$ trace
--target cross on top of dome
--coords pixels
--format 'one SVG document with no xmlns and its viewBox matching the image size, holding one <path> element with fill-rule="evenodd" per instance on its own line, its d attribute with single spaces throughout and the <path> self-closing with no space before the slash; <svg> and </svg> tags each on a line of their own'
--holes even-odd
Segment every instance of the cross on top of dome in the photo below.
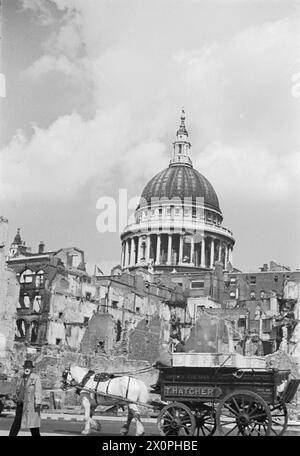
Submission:
<svg viewBox="0 0 300 456">
<path fill-rule="evenodd" d="M 177 132 L 177 138 L 180 135 L 188 136 L 188 133 L 186 129 L 185 122 L 185 113 L 184 108 L 182 108 L 181 119 L 181 123 L 179 128 Z"/>
</svg>

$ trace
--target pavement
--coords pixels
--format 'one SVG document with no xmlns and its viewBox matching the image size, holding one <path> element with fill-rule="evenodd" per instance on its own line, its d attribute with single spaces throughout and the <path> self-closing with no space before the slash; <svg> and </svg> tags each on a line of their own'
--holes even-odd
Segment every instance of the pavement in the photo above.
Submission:
<svg viewBox="0 0 300 456">
<path fill-rule="evenodd" d="M 42 412 L 42 427 L 41 425 L 42 436 L 80 436 L 83 428 L 83 422 L 84 418 L 83 413 L 72 413 L 60 410 L 57 414 L 55 411 L 47 412 Z M 115 436 L 119 434 L 121 423 L 124 423 L 124 415 L 120 416 L 104 416 L 99 414 L 93 418 L 101 421 L 102 427 L 101 435 L 108 436 Z M 14 415 L 13 411 L 9 412 L 3 413 L 0 419 L 0 436 L 8 436 L 9 431 Z M 159 435 L 156 423 L 156 418 L 150 417 L 144 417 L 143 422 L 145 425 L 146 435 L 153 436 Z M 300 436 L 300 422 L 295 422 L 291 421 L 284 436 Z M 31 436 L 30 431 L 25 429 L 20 431 L 19 436 Z M 132 427 L 130 435 L 134 435 L 135 426 Z M 99 435 L 98 433 L 94 433 L 91 435 Z"/>
<path fill-rule="evenodd" d="M 70 421 L 84 421 L 84 417 L 83 413 L 74 413 L 67 411 L 58 411 L 54 412 L 41 412 L 41 420 Z M 124 414 L 117 416 L 112 416 L 97 414 L 93 415 L 93 419 L 97 420 L 106 421 L 124 421 L 124 417 L 128 415 Z M 156 418 L 142 417 L 143 422 L 148 423 L 156 423 Z M 14 411 L 2 412 L 2 417 L 14 417 L 15 413 Z"/>
</svg>

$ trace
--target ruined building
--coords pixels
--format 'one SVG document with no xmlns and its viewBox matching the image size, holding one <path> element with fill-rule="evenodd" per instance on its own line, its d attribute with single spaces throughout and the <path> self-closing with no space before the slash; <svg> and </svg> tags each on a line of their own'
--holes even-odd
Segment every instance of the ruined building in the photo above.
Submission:
<svg viewBox="0 0 300 456">
<path fill-rule="evenodd" d="M 262 348 L 261 353 L 265 355 L 273 352 L 277 350 L 281 347 L 284 338 L 283 331 L 287 321 L 285 315 L 290 314 L 290 319 L 289 330 L 287 336 L 287 341 L 291 338 L 293 330 L 297 323 L 297 319 L 293 311 L 296 303 L 287 303 L 284 297 L 287 284 L 296 282 L 300 280 L 300 271 L 291 271 L 287 268 L 280 265 L 279 266 L 274 262 L 270 262 L 270 267 L 265 264 L 260 271 L 248 273 L 236 272 L 224 273 L 224 303 L 227 309 L 238 309 L 246 311 L 246 319 L 243 327 L 248 330 L 248 335 L 252 334 L 258 336 L 262 344 Z M 245 343 L 247 334 L 245 333 L 243 338 Z"/>
<path fill-rule="evenodd" d="M 6 264 L 7 243 L 8 221 L 2 217 L 0 217 L 0 374 L 2 369 L 4 369 L 9 366 L 12 356 L 14 344 L 14 335 L 16 311 L 19 295 L 19 284 L 14 271 L 9 269 Z"/>
<path fill-rule="evenodd" d="M 9 256 L 7 262 L 8 267 L 14 271 L 20 285 L 19 297 L 17 307 L 15 338 L 16 342 L 22 342 L 39 347 L 46 344 L 55 345 L 66 345 L 77 348 L 80 343 L 90 318 L 97 310 L 99 301 L 97 288 L 92 278 L 87 273 L 85 269 L 84 252 L 76 247 L 60 249 L 56 251 L 46 251 L 43 241 L 39 245 L 38 252 L 34 253 L 29 249 L 21 239 L 20 230 L 18 230 L 10 249 Z"/>
</svg>

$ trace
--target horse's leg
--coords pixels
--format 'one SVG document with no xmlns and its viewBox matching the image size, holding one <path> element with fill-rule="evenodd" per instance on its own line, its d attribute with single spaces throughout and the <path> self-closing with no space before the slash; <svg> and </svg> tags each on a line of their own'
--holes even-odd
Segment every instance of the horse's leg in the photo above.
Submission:
<svg viewBox="0 0 300 456">
<path fill-rule="evenodd" d="M 84 408 L 85 422 L 85 426 L 82 432 L 82 434 L 86 435 L 90 433 L 90 402 L 87 396 L 85 395 L 83 395 L 82 400 L 82 404 Z"/>
<path fill-rule="evenodd" d="M 136 404 L 129 404 L 129 406 L 128 406 L 132 413 L 136 421 L 136 436 L 140 436 L 144 434 L 144 427 L 141 420 L 140 414 L 138 408 Z"/>
<path fill-rule="evenodd" d="M 131 422 L 134 417 L 134 415 L 129 405 L 127 409 L 128 409 L 127 419 L 126 423 L 123 425 L 120 431 L 121 436 L 122 435 L 126 435 L 128 434 Z"/>
<path fill-rule="evenodd" d="M 91 427 L 97 431 L 101 432 L 101 426 L 100 422 L 93 419 L 93 415 L 97 407 L 97 404 L 91 403 L 90 404 L 90 423 Z"/>
</svg>

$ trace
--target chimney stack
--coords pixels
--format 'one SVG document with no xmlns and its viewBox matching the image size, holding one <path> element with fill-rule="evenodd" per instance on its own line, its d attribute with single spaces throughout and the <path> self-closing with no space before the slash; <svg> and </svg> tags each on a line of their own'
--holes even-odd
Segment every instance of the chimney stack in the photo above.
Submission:
<svg viewBox="0 0 300 456">
<path fill-rule="evenodd" d="M 41 241 L 39 245 L 38 252 L 40 254 L 44 253 L 44 251 L 45 245 L 43 241 Z"/>
</svg>

